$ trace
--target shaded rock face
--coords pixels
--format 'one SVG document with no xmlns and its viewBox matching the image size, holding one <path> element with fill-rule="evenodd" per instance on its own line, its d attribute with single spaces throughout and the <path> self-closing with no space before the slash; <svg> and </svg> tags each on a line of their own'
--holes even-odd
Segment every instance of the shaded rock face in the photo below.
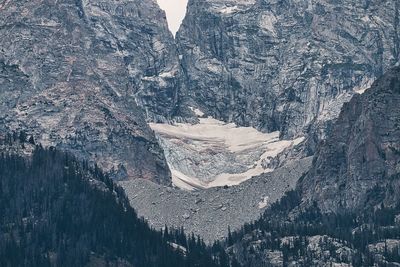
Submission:
<svg viewBox="0 0 400 267">
<path fill-rule="evenodd" d="M 327 139 L 319 147 L 314 159 L 312 168 L 300 183 L 298 187 L 302 190 L 304 203 L 316 202 L 323 212 L 337 212 L 343 209 L 356 209 L 383 204 L 388 207 L 394 205 L 399 201 L 400 178 L 400 68 L 395 68 L 376 81 L 373 86 L 362 95 L 355 95 L 349 103 L 345 104 L 337 121 Z"/>
<path fill-rule="evenodd" d="M 45 145 L 55 146 L 74 153 L 79 158 L 95 162 L 118 178 L 142 178 L 165 184 L 170 184 L 170 174 L 163 153 L 136 102 L 151 110 L 151 103 L 145 102 L 144 91 L 150 91 L 150 83 L 142 82 L 143 75 L 156 73 L 145 69 L 145 62 L 166 71 L 175 68 L 168 58 L 173 57 L 161 49 L 158 54 L 153 55 L 162 63 L 156 64 L 150 60 L 152 51 L 148 44 L 155 43 L 166 34 L 167 30 L 163 13 L 155 7 L 154 2 L 132 1 L 109 1 L 106 8 L 101 8 L 103 2 L 34 0 L 36 1 L 4 1 L 0 6 L 0 95 L 0 127 L 1 131 L 22 130 L 34 135 L 37 141 Z M 166 80 L 166 87 L 159 89 L 161 93 L 153 98 L 169 96 L 164 102 L 166 106 L 173 106 L 176 96 Z M 147 26 L 142 17 L 153 20 L 153 28 Z M 160 18 L 160 30 L 156 31 L 154 17 Z M 119 18 L 106 12 L 121 12 Z M 130 43 L 129 39 L 135 38 L 136 42 Z M 147 10 L 150 14 L 144 14 L 142 9 Z M 170 113 L 171 109 L 165 108 L 165 112 Z M 124 9 L 118 8 L 125 3 Z M 132 74 L 138 72 L 137 77 Z"/>
<path fill-rule="evenodd" d="M 202 111 L 216 118 L 246 126 L 253 126 L 264 131 L 280 131 L 283 138 L 291 138 L 312 130 L 317 137 L 323 139 L 326 134 L 327 121 L 337 118 L 343 103 L 350 100 L 355 91 L 361 91 L 369 87 L 376 78 L 399 61 L 399 1 L 368 1 L 362 0 L 352 1 L 346 0 L 336 1 L 318 0 L 306 1 L 284 0 L 254 0 L 250 1 L 230 0 L 191 0 L 188 5 L 188 13 L 177 35 L 177 40 L 187 81 L 188 93 Z"/>
</svg>

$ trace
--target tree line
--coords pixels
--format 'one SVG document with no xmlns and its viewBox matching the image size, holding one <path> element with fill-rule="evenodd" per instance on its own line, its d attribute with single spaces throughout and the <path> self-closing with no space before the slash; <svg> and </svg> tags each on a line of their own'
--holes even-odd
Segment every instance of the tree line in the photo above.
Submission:
<svg viewBox="0 0 400 267">
<path fill-rule="evenodd" d="M 131 206 L 122 188 L 118 186 L 96 166 L 92 167 L 86 162 L 77 161 L 73 156 L 53 148 L 44 148 L 25 133 L 21 132 L 9 134 L 0 138 L 1 147 L 15 147 L 34 146 L 33 154 L 27 158 L 12 152 L 12 149 L 3 149 L 0 156 L 0 266 L 8 267 L 25 266 L 33 267 L 60 266 L 97 266 L 190 267 L 194 266 L 215 267 L 231 267 L 231 261 L 220 244 L 208 247 L 199 237 L 191 236 L 187 237 L 182 229 L 166 229 L 162 232 L 151 229 L 144 219 L 140 218 Z"/>
</svg>

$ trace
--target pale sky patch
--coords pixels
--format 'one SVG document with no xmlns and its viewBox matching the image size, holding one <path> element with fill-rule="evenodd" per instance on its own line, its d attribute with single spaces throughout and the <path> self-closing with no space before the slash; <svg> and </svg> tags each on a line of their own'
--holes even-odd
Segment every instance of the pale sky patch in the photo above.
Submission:
<svg viewBox="0 0 400 267">
<path fill-rule="evenodd" d="M 172 32 L 174 36 L 178 30 L 185 16 L 186 12 L 187 2 L 189 0 L 157 0 L 158 3 L 163 10 L 165 10 L 167 18 L 170 31 Z"/>
</svg>

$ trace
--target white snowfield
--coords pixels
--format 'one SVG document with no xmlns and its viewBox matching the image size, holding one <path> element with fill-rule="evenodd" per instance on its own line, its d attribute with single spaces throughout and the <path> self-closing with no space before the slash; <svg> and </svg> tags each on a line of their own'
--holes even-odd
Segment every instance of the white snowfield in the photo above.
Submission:
<svg viewBox="0 0 400 267">
<path fill-rule="evenodd" d="M 170 158 L 166 152 L 167 161 L 171 170 L 174 185 L 184 190 L 204 189 L 213 187 L 230 186 L 237 185 L 255 176 L 272 171 L 274 169 L 265 167 L 271 160 L 284 150 L 299 144 L 305 139 L 303 137 L 292 140 L 279 140 L 279 132 L 267 133 L 262 133 L 251 127 L 238 127 L 233 123 L 226 123 L 209 117 L 207 118 L 200 118 L 200 123 L 196 124 L 177 123 L 172 125 L 170 124 L 150 124 L 151 127 L 160 138 L 166 140 L 174 145 L 178 149 L 184 148 L 192 153 L 185 153 L 183 157 L 190 162 L 196 162 L 196 168 L 201 171 L 204 168 L 214 168 L 219 168 L 216 175 L 205 180 L 195 176 L 193 171 L 188 170 L 190 167 L 183 167 L 182 161 Z M 199 155 L 206 155 L 208 154 L 213 155 L 217 154 L 230 155 L 234 162 L 226 162 L 226 166 L 221 168 L 221 162 L 207 162 L 204 160 L 198 160 Z M 230 171 L 229 166 L 234 164 L 244 166 L 245 171 L 237 173 Z M 198 116 L 204 115 L 199 109 L 193 109 Z M 250 161 L 255 155 L 259 155 L 256 161 Z"/>
</svg>

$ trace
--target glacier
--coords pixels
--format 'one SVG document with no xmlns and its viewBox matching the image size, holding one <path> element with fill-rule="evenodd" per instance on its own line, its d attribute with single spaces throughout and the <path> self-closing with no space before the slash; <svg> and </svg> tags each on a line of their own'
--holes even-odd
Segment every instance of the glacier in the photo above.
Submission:
<svg viewBox="0 0 400 267">
<path fill-rule="evenodd" d="M 206 117 L 200 109 L 191 108 L 199 118 L 198 124 L 182 123 L 167 124 L 163 123 L 151 123 L 150 126 L 155 132 L 163 149 L 172 174 L 172 181 L 175 186 L 185 190 L 190 190 L 237 185 L 253 177 L 273 171 L 275 167 L 273 163 L 275 158 L 281 153 L 298 145 L 306 139 L 302 136 L 292 140 L 280 140 L 278 131 L 270 133 L 263 133 L 251 127 L 240 127 L 233 123 L 227 123 L 210 117 Z"/>
</svg>

